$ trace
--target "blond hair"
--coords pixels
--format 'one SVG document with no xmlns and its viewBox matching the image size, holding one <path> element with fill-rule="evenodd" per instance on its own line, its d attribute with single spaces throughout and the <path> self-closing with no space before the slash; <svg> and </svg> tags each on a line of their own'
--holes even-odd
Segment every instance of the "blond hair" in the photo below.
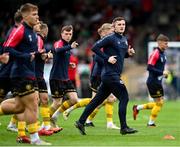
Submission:
<svg viewBox="0 0 180 147">
<path fill-rule="evenodd" d="M 14 21 L 17 23 L 21 23 L 22 19 L 23 19 L 22 16 L 22 15 L 19 9 L 18 9 L 14 15 Z"/>
<path fill-rule="evenodd" d="M 159 34 L 156 40 L 159 41 L 169 41 L 169 38 L 166 36 L 162 34 Z"/>
<path fill-rule="evenodd" d="M 45 23 L 41 21 L 40 22 L 40 29 L 42 30 L 48 28 L 48 25 Z"/>
<path fill-rule="evenodd" d="M 37 10 L 38 12 L 38 7 L 36 5 L 29 3 L 27 3 L 25 4 L 20 7 L 20 11 L 22 15 L 23 17 L 23 15 L 32 11 L 36 11 Z"/>
<path fill-rule="evenodd" d="M 98 32 L 99 36 L 102 32 L 102 31 L 111 29 L 112 28 L 112 24 L 110 23 L 104 23 L 98 30 Z"/>
<path fill-rule="evenodd" d="M 70 32 L 72 30 L 73 32 L 73 26 L 71 25 L 66 25 L 62 27 L 61 32 L 61 33 L 65 31 Z"/>
</svg>

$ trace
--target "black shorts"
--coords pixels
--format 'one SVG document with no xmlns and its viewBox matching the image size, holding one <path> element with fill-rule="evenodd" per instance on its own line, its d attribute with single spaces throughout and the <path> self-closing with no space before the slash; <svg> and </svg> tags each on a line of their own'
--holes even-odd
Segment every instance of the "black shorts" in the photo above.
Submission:
<svg viewBox="0 0 180 147">
<path fill-rule="evenodd" d="M 34 92 L 35 92 L 36 81 L 34 80 L 32 80 L 24 78 L 13 78 L 11 79 L 12 87 L 12 92 L 13 96 L 17 96 L 22 97 L 26 95 L 28 95 Z"/>
<path fill-rule="evenodd" d="M 7 94 L 7 93 L 11 91 L 11 82 L 10 78 L 0 78 L 0 98 L 4 99 Z"/>
<path fill-rule="evenodd" d="M 76 92 L 75 88 L 73 84 L 70 80 L 65 81 L 52 79 L 51 81 L 50 79 L 50 86 L 52 98 L 63 98 L 64 95 L 68 92 Z"/>
<path fill-rule="evenodd" d="M 40 93 L 48 93 L 47 86 L 45 80 L 46 79 L 41 78 L 37 78 L 36 83 L 37 81 L 37 86 L 36 90 Z"/>
<path fill-rule="evenodd" d="M 101 81 L 101 77 L 97 76 L 92 76 L 90 80 L 90 87 L 93 92 L 97 93 L 97 91 L 100 85 Z"/>
<path fill-rule="evenodd" d="M 71 81 L 75 88 L 76 88 L 76 80 L 71 80 Z"/>
<path fill-rule="evenodd" d="M 148 89 L 149 93 L 152 98 L 159 98 L 163 96 L 164 96 L 164 92 L 163 89 L 162 84 L 148 82 L 147 84 L 146 82 Z"/>
</svg>

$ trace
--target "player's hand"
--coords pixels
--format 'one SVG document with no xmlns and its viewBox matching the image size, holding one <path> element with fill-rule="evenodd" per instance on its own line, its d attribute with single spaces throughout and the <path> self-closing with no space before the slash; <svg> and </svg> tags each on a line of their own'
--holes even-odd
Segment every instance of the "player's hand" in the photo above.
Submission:
<svg viewBox="0 0 180 147">
<path fill-rule="evenodd" d="M 45 53 L 47 51 L 44 49 L 42 49 L 37 52 L 41 53 Z"/>
<path fill-rule="evenodd" d="M 117 62 L 117 61 L 116 57 L 118 56 L 110 56 L 108 60 L 109 63 L 114 64 Z"/>
<path fill-rule="evenodd" d="M 50 50 L 47 55 L 48 55 L 48 59 L 52 59 L 53 57 L 53 55 Z"/>
<path fill-rule="evenodd" d="M 168 75 L 171 73 L 167 70 L 164 70 L 163 72 L 163 76 L 166 78 L 168 78 Z"/>
<path fill-rule="evenodd" d="M 0 55 L 0 61 L 5 64 L 7 64 L 9 60 L 9 53 L 2 53 L 4 54 Z"/>
<path fill-rule="evenodd" d="M 48 54 L 46 53 L 42 53 L 41 56 L 42 60 L 46 60 L 48 58 Z"/>
<path fill-rule="evenodd" d="M 71 68 L 76 68 L 76 64 L 72 62 L 69 64 Z"/>
<path fill-rule="evenodd" d="M 135 54 L 135 50 L 132 48 L 131 47 L 129 44 L 128 48 L 128 52 L 129 56 L 133 56 Z"/>
<path fill-rule="evenodd" d="M 30 53 L 31 56 L 30 61 L 32 62 L 35 58 L 35 52 Z"/>
<path fill-rule="evenodd" d="M 77 48 L 78 44 L 79 45 L 75 40 L 73 43 L 72 41 L 71 48 Z"/>
</svg>

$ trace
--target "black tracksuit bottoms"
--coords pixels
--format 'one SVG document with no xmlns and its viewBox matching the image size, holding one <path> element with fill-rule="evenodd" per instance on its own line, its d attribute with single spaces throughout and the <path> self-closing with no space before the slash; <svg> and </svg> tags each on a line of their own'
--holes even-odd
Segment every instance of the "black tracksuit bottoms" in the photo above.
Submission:
<svg viewBox="0 0 180 147">
<path fill-rule="evenodd" d="M 96 95 L 86 107 L 83 112 L 79 119 L 79 121 L 81 124 L 85 124 L 85 122 L 89 115 L 93 112 L 95 108 L 101 104 L 111 93 L 113 93 L 115 97 L 119 100 L 118 113 L 120 122 L 120 126 L 122 130 L 123 129 L 127 127 L 126 118 L 126 112 L 127 106 L 129 99 L 127 90 L 123 82 L 119 78 L 114 78 L 114 80 L 111 76 L 111 78 L 107 78 L 103 79 Z"/>
</svg>

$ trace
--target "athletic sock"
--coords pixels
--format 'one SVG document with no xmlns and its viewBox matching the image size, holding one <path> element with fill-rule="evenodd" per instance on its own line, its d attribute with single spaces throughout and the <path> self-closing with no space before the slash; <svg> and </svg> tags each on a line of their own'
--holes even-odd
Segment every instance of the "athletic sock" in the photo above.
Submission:
<svg viewBox="0 0 180 147">
<path fill-rule="evenodd" d="M 0 107 L 0 115 L 3 115 L 4 113 L 2 110 L 1 105 Z"/>
<path fill-rule="evenodd" d="M 28 127 L 28 131 L 30 134 L 31 143 L 32 142 L 34 142 L 40 139 L 38 133 L 38 124 L 36 123 L 32 123 L 34 124 L 30 124 L 26 127 Z"/>
<path fill-rule="evenodd" d="M 51 116 L 52 116 L 56 110 L 53 106 L 52 104 L 49 108 L 50 117 Z"/>
<path fill-rule="evenodd" d="M 72 107 L 74 107 L 74 109 L 86 106 L 87 105 L 88 105 L 91 100 L 91 98 L 86 98 L 82 99 Z"/>
<path fill-rule="evenodd" d="M 13 115 L 11 118 L 9 125 L 9 126 L 16 125 L 17 121 L 17 119 L 16 115 Z"/>
<path fill-rule="evenodd" d="M 25 132 L 26 122 L 24 121 L 18 121 L 18 134 L 19 138 L 21 136 L 26 136 Z"/>
<path fill-rule="evenodd" d="M 92 121 L 98 112 L 100 110 L 97 108 L 89 115 L 88 120 Z"/>
<path fill-rule="evenodd" d="M 161 102 L 155 102 L 155 104 L 152 110 L 151 111 L 150 120 L 155 121 L 156 117 L 157 119 L 158 114 L 160 111 L 163 105 L 163 100 L 159 101 Z"/>
<path fill-rule="evenodd" d="M 143 109 L 151 109 L 155 106 L 155 102 L 150 102 L 148 103 L 143 105 Z"/>
<path fill-rule="evenodd" d="M 69 108 L 73 105 L 70 100 L 68 100 L 64 102 L 63 103 L 56 111 L 53 115 L 52 118 L 57 119 L 60 114 Z"/>
<path fill-rule="evenodd" d="M 112 119 L 113 115 L 113 103 L 109 102 L 106 102 L 105 105 L 105 109 L 107 122 L 113 122 L 113 117 Z"/>
<path fill-rule="evenodd" d="M 47 106 L 41 106 L 40 109 L 40 113 L 42 117 L 44 127 L 49 126 L 50 126 L 50 114 L 49 107 Z"/>
</svg>

